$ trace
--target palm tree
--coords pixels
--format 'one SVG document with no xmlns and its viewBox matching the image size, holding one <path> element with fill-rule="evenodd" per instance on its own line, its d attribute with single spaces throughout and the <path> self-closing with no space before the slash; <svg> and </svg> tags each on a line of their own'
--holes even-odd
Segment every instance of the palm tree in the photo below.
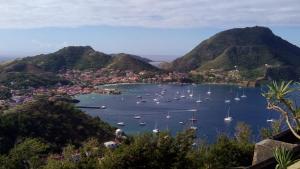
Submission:
<svg viewBox="0 0 300 169">
<path fill-rule="evenodd" d="M 268 91 L 262 94 L 267 100 L 267 109 L 274 110 L 280 113 L 291 131 L 298 139 L 300 139 L 300 135 L 298 134 L 300 127 L 300 108 L 297 106 L 295 101 L 290 97 L 292 93 L 296 91 L 300 91 L 300 88 L 299 83 L 294 83 L 293 81 L 285 82 L 284 81 L 279 84 L 278 85 L 275 81 L 271 83 L 273 84 L 268 85 Z"/>
</svg>

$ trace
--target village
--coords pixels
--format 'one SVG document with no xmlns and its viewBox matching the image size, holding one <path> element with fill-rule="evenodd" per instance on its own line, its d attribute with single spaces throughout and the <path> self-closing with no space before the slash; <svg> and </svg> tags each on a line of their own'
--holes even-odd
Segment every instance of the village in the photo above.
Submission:
<svg viewBox="0 0 300 169">
<path fill-rule="evenodd" d="M 109 84 L 130 83 L 169 83 L 173 82 L 178 83 L 184 82 L 184 79 L 188 79 L 188 74 L 182 73 L 171 72 L 165 73 L 156 73 L 148 71 L 135 72 L 131 71 L 112 70 L 104 69 L 97 70 L 68 70 L 57 74 L 63 79 L 70 81 L 70 84 L 66 85 L 63 85 L 59 83 L 54 86 L 48 87 L 41 86 L 37 88 L 31 87 L 24 89 L 20 89 L 16 90 L 12 89 L 9 89 L 5 86 L 1 86 L 1 91 L 8 90 L 6 97 L 0 97 L 0 109 L 4 108 L 11 107 L 31 101 L 34 97 L 38 95 L 55 96 L 62 96 L 70 98 L 79 95 L 94 93 L 101 94 L 122 94 L 119 90 L 112 88 L 101 87 L 101 85 Z"/>
</svg>

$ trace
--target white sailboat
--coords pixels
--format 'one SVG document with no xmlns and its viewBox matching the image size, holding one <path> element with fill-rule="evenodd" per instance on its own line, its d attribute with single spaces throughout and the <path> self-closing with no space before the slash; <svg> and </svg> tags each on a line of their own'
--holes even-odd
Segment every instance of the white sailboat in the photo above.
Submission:
<svg viewBox="0 0 300 169">
<path fill-rule="evenodd" d="M 140 121 L 139 126 L 145 126 L 146 124 L 146 122 L 141 122 Z"/>
<path fill-rule="evenodd" d="M 136 115 L 132 118 L 137 119 L 141 119 L 141 116 L 140 115 Z"/>
<path fill-rule="evenodd" d="M 267 119 L 267 122 L 271 123 L 275 121 L 275 120 L 272 116 L 272 112 L 270 112 L 270 117 L 271 118 Z"/>
<path fill-rule="evenodd" d="M 230 122 L 234 119 L 230 116 L 230 108 L 229 106 L 227 113 L 227 115 L 224 119 L 225 122 Z"/>
<path fill-rule="evenodd" d="M 157 124 L 156 122 L 155 125 L 155 126 L 153 130 L 152 131 L 154 134 L 159 133 L 160 130 L 158 129 Z"/>
<path fill-rule="evenodd" d="M 199 93 L 199 97 L 197 101 L 196 99 L 196 103 L 202 103 L 201 96 Z"/>
<path fill-rule="evenodd" d="M 168 119 L 172 118 L 171 117 L 169 111 L 166 117 Z"/>
<path fill-rule="evenodd" d="M 247 98 L 247 97 L 244 92 L 244 89 L 243 91 L 243 95 L 242 93 L 241 98 Z"/>
<path fill-rule="evenodd" d="M 236 101 L 240 101 L 240 99 L 238 93 L 237 93 L 236 97 L 233 99 Z"/>
<path fill-rule="evenodd" d="M 228 104 L 232 101 L 229 99 L 225 99 L 225 101 L 224 102 Z"/>
<path fill-rule="evenodd" d="M 198 120 L 195 118 L 195 114 L 194 113 L 196 112 L 193 112 L 192 118 L 188 120 L 192 121 L 191 122 L 191 126 L 190 129 L 195 130 L 197 130 L 197 126 L 195 126 L 195 122 Z"/>
<path fill-rule="evenodd" d="M 209 90 L 207 92 L 208 95 L 211 95 L 211 90 L 209 86 Z"/>
<path fill-rule="evenodd" d="M 193 96 L 193 89 L 189 95 L 192 99 Z"/>
<path fill-rule="evenodd" d="M 117 125 L 121 126 L 125 126 L 125 123 L 123 122 L 118 122 Z"/>
</svg>

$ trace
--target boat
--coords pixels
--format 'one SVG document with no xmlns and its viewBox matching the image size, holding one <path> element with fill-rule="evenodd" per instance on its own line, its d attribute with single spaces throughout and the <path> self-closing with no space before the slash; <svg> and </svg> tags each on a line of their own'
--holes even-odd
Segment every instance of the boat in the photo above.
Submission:
<svg viewBox="0 0 300 169">
<path fill-rule="evenodd" d="M 275 121 L 275 120 L 272 116 L 272 112 L 270 112 L 270 119 L 269 117 L 266 121 L 271 123 Z"/>
<path fill-rule="evenodd" d="M 211 95 L 211 90 L 209 86 L 209 90 L 207 92 L 208 95 Z"/>
<path fill-rule="evenodd" d="M 236 101 L 240 101 L 240 99 L 238 93 L 237 93 L 236 97 L 233 99 Z"/>
<path fill-rule="evenodd" d="M 230 116 L 230 108 L 229 106 L 227 113 L 227 115 L 224 119 L 225 122 L 230 122 L 234 119 Z"/>
<path fill-rule="evenodd" d="M 247 97 L 244 93 L 244 89 L 243 91 L 243 95 L 242 93 L 241 98 L 246 98 Z"/>
<path fill-rule="evenodd" d="M 191 97 L 193 97 L 193 89 L 189 95 Z"/>
<path fill-rule="evenodd" d="M 185 95 L 181 95 L 180 98 L 185 98 L 186 96 Z"/>
<path fill-rule="evenodd" d="M 160 104 L 159 100 L 158 102 L 157 100 L 156 104 Z"/>
<path fill-rule="evenodd" d="M 195 103 L 202 103 L 201 96 L 199 94 L 199 99 L 195 101 L 197 102 Z"/>
<path fill-rule="evenodd" d="M 191 119 L 188 120 L 192 121 L 192 123 L 198 120 L 195 118 L 195 112 L 193 110 L 193 114 Z"/>
<path fill-rule="evenodd" d="M 143 97 L 139 95 L 136 97 L 141 99 Z"/>
<path fill-rule="evenodd" d="M 155 133 L 159 133 L 159 129 L 156 128 L 152 130 L 153 132 L 153 133 L 157 134 Z"/>
<path fill-rule="evenodd" d="M 172 118 L 171 117 L 169 111 L 166 117 L 168 119 Z"/>
<path fill-rule="evenodd" d="M 118 122 L 117 125 L 121 126 L 125 126 L 125 123 L 123 122 Z"/>
<path fill-rule="evenodd" d="M 154 103 L 155 102 L 159 100 L 156 98 L 153 99 Z"/>
<path fill-rule="evenodd" d="M 142 102 L 138 101 L 137 100 L 136 104 L 140 104 Z"/>
<path fill-rule="evenodd" d="M 102 109 L 106 109 L 108 107 L 104 106 L 99 107 Z"/>
<path fill-rule="evenodd" d="M 155 127 L 152 131 L 154 134 L 159 133 L 160 130 L 158 129 L 157 124 L 158 123 L 155 123 Z"/>
<path fill-rule="evenodd" d="M 139 125 L 141 126 L 145 126 L 146 124 L 146 122 L 140 122 Z"/>
<path fill-rule="evenodd" d="M 139 102 L 143 103 L 146 103 L 146 100 L 142 100 Z"/>
<path fill-rule="evenodd" d="M 232 101 L 229 99 L 225 99 L 224 103 L 225 102 L 226 103 L 230 103 Z"/>
<path fill-rule="evenodd" d="M 137 115 L 136 116 L 135 114 L 134 119 L 141 119 L 141 116 Z"/>
<path fill-rule="evenodd" d="M 190 129 L 195 130 L 197 130 L 197 127 L 195 126 L 191 126 Z"/>
<path fill-rule="evenodd" d="M 180 121 L 179 124 L 184 125 L 184 122 Z"/>
</svg>

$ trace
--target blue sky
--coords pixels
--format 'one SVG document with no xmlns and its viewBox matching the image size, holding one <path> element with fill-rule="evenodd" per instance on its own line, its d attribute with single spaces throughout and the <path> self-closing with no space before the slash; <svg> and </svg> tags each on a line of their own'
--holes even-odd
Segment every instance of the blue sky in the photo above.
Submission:
<svg viewBox="0 0 300 169">
<path fill-rule="evenodd" d="M 19 0 L 4 1 L 0 0 L 0 56 L 19 57 L 39 54 L 53 52 L 65 46 L 74 45 L 90 45 L 96 50 L 108 53 L 118 53 L 122 52 L 147 56 L 156 60 L 171 60 L 186 53 L 198 44 L 203 40 L 220 31 L 230 28 L 260 25 L 270 27 L 274 33 L 294 44 L 300 47 L 300 0 L 233 0 L 229 1 L 217 0 L 104 0 L 33 0 L 29 1 Z"/>
</svg>

